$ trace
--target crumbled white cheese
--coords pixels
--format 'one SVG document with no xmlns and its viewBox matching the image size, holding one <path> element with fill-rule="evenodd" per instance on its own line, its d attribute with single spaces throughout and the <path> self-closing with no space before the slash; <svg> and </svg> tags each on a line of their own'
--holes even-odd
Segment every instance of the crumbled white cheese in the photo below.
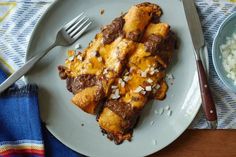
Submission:
<svg viewBox="0 0 236 157">
<path fill-rule="evenodd" d="M 132 66 L 129 70 L 129 72 L 132 72 L 134 69 Z"/>
<path fill-rule="evenodd" d="M 168 74 L 166 75 L 169 80 L 173 80 L 174 78 L 175 77 L 171 74 Z"/>
<path fill-rule="evenodd" d="M 159 110 L 159 115 L 162 115 L 164 111 L 163 107 L 162 109 L 161 107 Z"/>
<path fill-rule="evenodd" d="M 152 75 L 155 73 L 154 69 L 155 71 L 154 67 L 151 67 L 150 70 L 149 74 Z"/>
<path fill-rule="evenodd" d="M 105 43 L 105 39 L 103 38 L 102 37 L 101 44 L 104 44 Z M 105 29 L 105 27 L 102 28 Z"/>
<path fill-rule="evenodd" d="M 111 94 L 111 98 L 113 99 L 117 99 L 120 98 L 120 95 Z"/>
<path fill-rule="evenodd" d="M 125 82 L 123 80 L 121 83 L 121 87 L 125 87 Z"/>
<path fill-rule="evenodd" d="M 148 73 L 150 71 L 150 67 L 146 69 L 146 70 L 144 71 Z"/>
<path fill-rule="evenodd" d="M 75 46 L 75 48 L 76 50 L 81 48 L 81 44 L 79 43 L 78 42 Z"/>
<path fill-rule="evenodd" d="M 170 110 L 170 106 L 168 104 L 165 108 L 165 110 Z"/>
<path fill-rule="evenodd" d="M 72 56 L 68 58 L 69 61 L 73 61 L 74 60 L 74 56 Z"/>
<path fill-rule="evenodd" d="M 146 91 L 144 90 L 143 89 L 140 93 L 144 95 L 146 94 Z"/>
<path fill-rule="evenodd" d="M 125 76 L 129 75 L 129 72 L 127 72 L 126 71 Z"/>
<path fill-rule="evenodd" d="M 103 73 L 104 75 L 108 73 L 108 69 L 104 69 Z"/>
<path fill-rule="evenodd" d="M 141 77 L 147 77 L 147 72 L 145 71 L 141 71 Z"/>
<path fill-rule="evenodd" d="M 92 51 L 91 54 L 92 57 L 94 57 L 98 54 L 97 53 L 96 51 Z"/>
<path fill-rule="evenodd" d="M 77 58 L 78 60 L 82 61 L 83 59 L 81 55 L 78 55 Z"/>
<path fill-rule="evenodd" d="M 151 91 L 152 89 L 152 87 L 150 86 L 146 86 L 145 89 L 147 91 Z"/>
<path fill-rule="evenodd" d="M 111 88 L 113 89 L 117 89 L 119 87 L 117 86 L 112 85 Z"/>
<path fill-rule="evenodd" d="M 115 95 L 119 95 L 119 89 L 116 89 L 115 91 Z"/>
<path fill-rule="evenodd" d="M 153 80 L 149 78 L 147 80 L 148 83 L 153 83 Z"/>
<path fill-rule="evenodd" d="M 115 95 L 116 94 L 111 94 L 111 99 L 117 99 Z"/>
<path fill-rule="evenodd" d="M 227 37 L 226 39 L 226 43 L 221 45 L 220 48 L 220 49 L 222 56 L 222 63 L 224 68 L 227 73 L 227 77 L 233 80 L 235 85 L 236 85 L 236 32 L 234 33 L 233 33 L 231 37 Z"/>
<path fill-rule="evenodd" d="M 102 62 L 102 57 L 101 56 L 97 58 L 99 62 Z"/>
<path fill-rule="evenodd" d="M 118 80 L 119 85 L 120 84 L 124 81 L 120 78 Z"/>
<path fill-rule="evenodd" d="M 156 110 L 154 110 L 154 113 L 157 114 L 159 112 Z"/>
<path fill-rule="evenodd" d="M 113 99 L 117 99 L 121 97 L 120 96 L 119 89 L 116 89 L 114 93 L 115 94 L 111 94 L 111 98 Z"/>
<path fill-rule="evenodd" d="M 74 52 L 74 56 L 76 56 L 80 54 L 80 51 L 76 50 Z"/>
<path fill-rule="evenodd" d="M 152 67 L 151 66 L 150 71 L 154 71 L 155 69 L 156 68 Z"/>
<path fill-rule="evenodd" d="M 153 140 L 153 145 L 157 145 L 157 140 Z"/>
<path fill-rule="evenodd" d="M 168 110 L 167 113 L 168 116 L 171 116 L 172 114 L 172 110 Z"/>
<path fill-rule="evenodd" d="M 160 70 L 156 69 L 155 68 L 154 73 L 158 73 L 159 71 Z"/>
<path fill-rule="evenodd" d="M 118 48 L 117 48 L 112 52 L 112 56 L 115 58 L 117 58 L 117 56 L 118 56 L 120 52 Z"/>
<path fill-rule="evenodd" d="M 138 86 L 135 90 L 134 92 L 137 93 L 139 93 L 144 90 L 141 86 Z"/>
<path fill-rule="evenodd" d="M 150 71 L 150 75 L 153 75 L 155 72 L 154 71 Z"/>
<path fill-rule="evenodd" d="M 130 79 L 130 77 L 128 76 L 124 76 L 123 80 L 126 82 L 128 82 Z"/>
<path fill-rule="evenodd" d="M 154 123 L 154 121 L 152 121 L 151 120 L 150 125 L 153 125 Z"/>
<path fill-rule="evenodd" d="M 158 83 L 155 87 L 156 90 L 157 88 L 157 91 L 160 87 L 160 85 Z"/>
</svg>

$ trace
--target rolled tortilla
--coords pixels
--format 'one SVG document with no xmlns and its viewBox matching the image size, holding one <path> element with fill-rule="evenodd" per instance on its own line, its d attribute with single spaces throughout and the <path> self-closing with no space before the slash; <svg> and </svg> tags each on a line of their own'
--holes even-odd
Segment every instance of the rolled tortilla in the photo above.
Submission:
<svg viewBox="0 0 236 157">
<path fill-rule="evenodd" d="M 165 68 L 159 62 L 160 57 L 157 55 L 163 50 L 162 46 L 168 38 L 170 32 L 170 28 L 168 24 L 162 23 L 158 24 L 153 24 L 149 27 L 147 27 L 146 34 L 146 40 L 144 40 L 144 43 L 138 43 L 137 48 L 134 52 L 129 59 L 128 63 L 127 70 L 122 77 L 117 79 L 113 85 L 114 89 L 113 95 L 106 101 L 104 109 L 102 110 L 98 119 L 98 122 L 103 132 L 107 133 L 108 137 L 113 140 L 118 144 L 123 142 L 125 140 L 130 140 L 132 136 L 132 132 L 135 125 L 145 105 L 153 93 L 158 91 L 165 75 Z M 153 38 L 153 35 L 156 36 L 156 40 L 160 45 L 155 45 L 155 41 L 151 41 L 151 45 L 156 47 L 155 54 L 147 51 L 148 42 Z M 119 94 L 117 97 L 117 92 Z"/>
<path fill-rule="evenodd" d="M 134 42 L 140 42 L 146 28 L 146 27 L 150 22 L 152 18 L 152 15 L 160 16 L 161 12 L 160 7 L 154 4 L 148 3 L 144 3 L 138 5 L 131 8 L 126 15 L 115 19 L 112 23 L 104 28 L 101 32 L 97 34 L 95 38 L 83 52 L 78 54 L 75 54 L 73 59 L 66 60 L 66 64 L 64 68 L 60 68 L 60 72 L 67 80 L 67 87 L 74 95 L 72 102 L 84 111 L 91 114 L 96 114 L 99 105 L 101 101 L 107 98 L 110 94 L 111 86 L 119 75 L 121 75 L 130 55 L 135 51 L 137 44 Z M 133 39 L 132 34 L 138 33 L 138 39 Z"/>
</svg>

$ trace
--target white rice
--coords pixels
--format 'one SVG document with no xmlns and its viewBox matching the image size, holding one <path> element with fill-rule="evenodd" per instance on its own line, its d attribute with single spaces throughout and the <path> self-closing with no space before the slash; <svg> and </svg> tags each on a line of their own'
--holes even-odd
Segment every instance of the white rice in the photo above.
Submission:
<svg viewBox="0 0 236 157">
<path fill-rule="evenodd" d="M 220 48 L 222 56 L 222 63 L 224 68 L 227 73 L 227 77 L 233 80 L 235 85 L 236 85 L 236 32 L 234 33 L 233 33 L 231 37 L 226 37 L 226 43 L 221 45 Z"/>
</svg>

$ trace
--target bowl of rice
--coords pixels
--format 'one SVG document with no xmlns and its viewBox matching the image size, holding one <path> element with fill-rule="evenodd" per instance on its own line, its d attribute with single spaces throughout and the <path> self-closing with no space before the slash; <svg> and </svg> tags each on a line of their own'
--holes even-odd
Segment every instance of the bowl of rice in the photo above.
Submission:
<svg viewBox="0 0 236 157">
<path fill-rule="evenodd" d="M 236 12 L 234 12 L 234 13 L 227 17 L 221 25 L 218 31 L 214 40 L 212 50 L 212 54 L 213 64 L 217 73 L 219 77 L 226 86 L 230 89 L 236 93 Z"/>
</svg>

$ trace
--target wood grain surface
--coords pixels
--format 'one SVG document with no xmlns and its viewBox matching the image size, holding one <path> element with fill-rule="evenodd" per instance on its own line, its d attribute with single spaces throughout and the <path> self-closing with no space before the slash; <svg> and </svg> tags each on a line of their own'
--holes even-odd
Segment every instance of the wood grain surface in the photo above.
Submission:
<svg viewBox="0 0 236 157">
<path fill-rule="evenodd" d="M 150 156 L 151 157 L 236 157 L 236 130 L 187 130 L 184 134 L 179 137 L 175 142 L 171 144 L 167 147 L 160 151 Z"/>
</svg>

